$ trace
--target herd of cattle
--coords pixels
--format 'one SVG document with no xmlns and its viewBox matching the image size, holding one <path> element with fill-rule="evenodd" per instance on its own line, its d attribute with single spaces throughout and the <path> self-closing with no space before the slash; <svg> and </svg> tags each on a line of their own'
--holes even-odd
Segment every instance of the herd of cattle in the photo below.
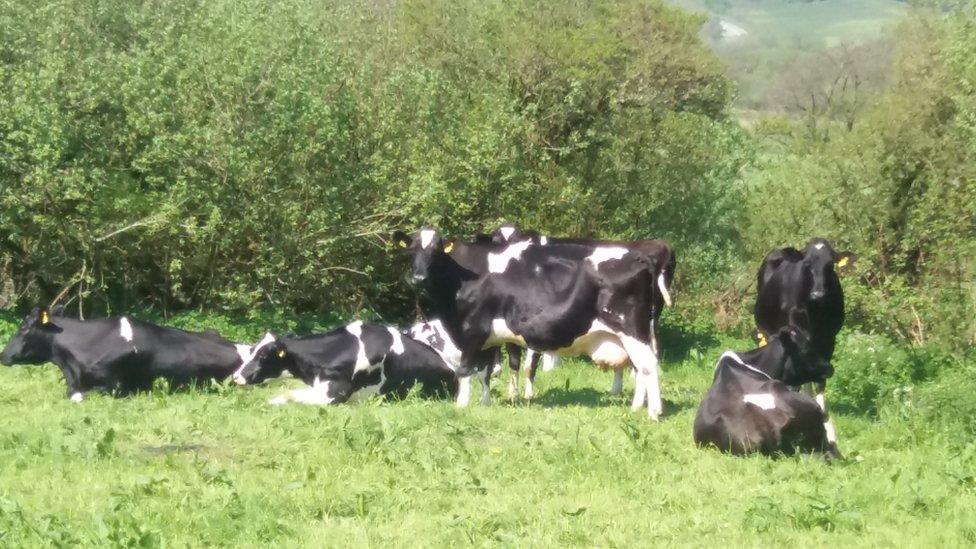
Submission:
<svg viewBox="0 0 976 549">
<path fill-rule="evenodd" d="M 471 241 L 444 238 L 436 229 L 423 228 L 410 235 L 397 230 L 392 240 L 410 256 L 412 281 L 422 289 L 424 320 L 406 330 L 357 321 L 324 334 L 288 337 L 268 333 L 255 345 L 235 344 L 214 331 L 191 332 L 120 317 L 80 320 L 64 316 L 59 308 L 33 310 L 4 348 L 0 360 L 4 365 L 54 363 L 61 369 L 72 401 L 79 402 L 91 390 L 123 394 L 150 389 L 156 379 L 164 378 L 173 386 L 229 377 L 238 385 L 254 384 L 289 373 L 308 386 L 272 399 L 271 403 L 333 404 L 374 394 L 402 396 L 418 385 L 424 395 L 452 396 L 460 407 L 470 403 L 472 377 L 478 375 L 482 385 L 481 402 L 488 405 L 490 381 L 505 345 L 510 360 L 509 397 L 517 396 L 522 354 L 526 348 L 525 397 L 531 399 L 537 366 L 558 356 L 587 356 L 600 368 L 614 371 L 611 393 L 622 393 L 624 370 L 631 370 L 636 381 L 631 409 L 645 409 L 652 420 L 662 414 L 657 326 L 663 308 L 672 304 L 670 292 L 676 264 L 674 251 L 661 240 L 617 241 L 553 238 L 507 225 Z M 844 319 L 843 294 L 835 268 L 851 262 L 853 255 L 837 253 L 825 239 L 812 239 L 803 251 L 786 247 L 767 254 L 758 273 L 755 318 L 760 346 L 748 352 L 724 352 L 716 365 L 713 384 L 700 405 L 693 429 L 695 442 L 735 453 L 817 452 L 829 457 L 840 457 L 823 395 L 837 336 Z"/>
</svg>

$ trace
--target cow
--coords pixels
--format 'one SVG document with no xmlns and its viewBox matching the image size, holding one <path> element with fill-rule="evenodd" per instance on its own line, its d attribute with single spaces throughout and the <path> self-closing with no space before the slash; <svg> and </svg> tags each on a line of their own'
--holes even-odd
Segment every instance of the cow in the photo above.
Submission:
<svg viewBox="0 0 976 549">
<path fill-rule="evenodd" d="M 764 259 L 757 275 L 757 296 L 754 312 L 754 317 L 759 332 L 760 346 L 772 334 L 789 325 L 789 312 L 796 308 L 804 310 L 810 319 L 810 348 L 828 362 L 833 358 L 836 337 L 844 322 L 844 300 L 843 291 L 835 268 L 847 268 L 856 261 L 856 255 L 849 252 L 838 253 L 824 238 L 812 238 L 803 251 L 788 247 L 771 251 Z M 803 381 L 814 385 L 812 392 L 824 413 L 828 414 L 824 392 L 827 378 L 834 370 L 823 369 L 824 376 Z M 836 435 L 828 415 L 828 434 L 832 444 L 836 444 Z"/>
<path fill-rule="evenodd" d="M 482 351 L 508 342 L 561 355 L 587 354 L 597 365 L 615 369 L 633 366 L 636 371 L 636 388 L 632 406 L 636 411 L 646 403 L 649 417 L 657 421 L 662 410 L 656 356 L 651 348 L 647 312 L 651 306 L 651 277 L 647 259 L 622 247 L 587 248 L 573 244 L 537 244 L 527 241 L 512 244 L 447 242 L 436 229 L 423 227 L 411 235 L 396 230 L 392 239 L 410 255 L 412 278 L 428 294 L 429 317 L 441 320 L 447 334 L 460 350 L 458 406 L 466 406 L 470 399 L 470 381 L 478 367 L 477 357 Z"/>
<path fill-rule="evenodd" d="M 542 235 L 535 231 L 523 230 L 513 224 L 505 224 L 496 229 L 488 236 L 494 243 L 513 243 L 528 240 L 540 245 L 555 244 L 575 244 L 587 249 L 593 249 L 597 247 L 623 247 L 645 256 L 652 271 L 652 306 L 649 312 L 651 345 L 659 360 L 660 352 L 657 336 L 657 328 L 664 306 L 672 307 L 671 289 L 676 266 L 676 257 L 672 248 L 662 240 L 649 240 L 623 241 L 551 237 Z M 526 360 L 526 398 L 531 398 L 534 377 L 538 367 L 539 356 L 530 350 L 528 354 L 531 360 Z M 614 379 L 611 389 L 611 394 L 621 394 L 623 385 L 623 370 L 617 369 L 614 373 Z M 520 367 L 516 358 L 521 354 L 520 349 L 513 349 L 514 345 L 508 345 L 510 367 L 514 373 Z M 550 363 L 543 366 L 554 366 L 550 358 Z M 510 381 L 510 393 L 513 388 Z"/>
<path fill-rule="evenodd" d="M 767 345 L 745 353 L 725 352 L 717 362 L 712 386 L 699 406 L 693 429 L 693 440 L 700 446 L 713 446 L 736 455 L 758 452 L 765 454 L 783 453 L 792 454 L 797 451 L 821 453 L 829 458 L 841 458 L 836 446 L 829 438 L 830 426 L 826 413 L 810 395 L 793 391 L 788 387 L 830 371 L 830 366 L 826 359 L 813 348 L 806 311 L 792 307 L 788 325 L 771 335 Z"/>
<path fill-rule="evenodd" d="M 325 333 L 292 338 L 267 333 L 261 341 L 251 348 L 250 354 L 233 374 L 233 382 L 239 385 L 256 384 L 288 372 L 310 386 L 273 398 L 269 403 L 276 405 L 292 402 L 321 405 L 342 403 L 375 395 L 403 398 L 414 385 L 420 385 L 423 396 L 456 396 L 458 384 L 455 372 L 433 348 L 409 337 L 392 327 L 357 321 Z"/>
<path fill-rule="evenodd" d="M 39 306 L 26 315 L 19 329 L 8 342 L 0 355 L 0 363 L 5 365 L 54 363 L 60 368 L 66 382 L 68 399 L 81 403 L 86 392 L 96 391 L 123 395 L 151 389 L 155 379 L 167 379 L 172 387 L 209 380 L 221 380 L 231 375 L 241 362 L 246 346 L 235 345 L 212 330 L 200 333 L 160 326 L 123 316 L 83 320 L 68 318 Z"/>
</svg>

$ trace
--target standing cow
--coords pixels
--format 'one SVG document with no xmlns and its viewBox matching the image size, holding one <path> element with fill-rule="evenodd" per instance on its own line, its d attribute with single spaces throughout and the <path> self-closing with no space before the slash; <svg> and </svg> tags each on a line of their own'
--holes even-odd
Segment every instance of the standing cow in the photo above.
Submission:
<svg viewBox="0 0 976 549">
<path fill-rule="evenodd" d="M 457 377 L 450 365 L 430 346 L 402 334 L 395 328 L 357 321 L 326 333 L 295 338 L 275 336 L 269 333 L 253 348 L 233 376 L 233 381 L 239 385 L 254 384 L 279 376 L 286 370 L 310 386 L 272 399 L 271 404 L 283 404 L 290 401 L 307 404 L 335 404 L 376 394 L 403 397 L 414 385 L 420 385 L 424 396 L 445 395 L 455 396 L 457 392 Z"/>
<path fill-rule="evenodd" d="M 6 365 L 55 363 L 62 371 L 67 387 L 68 397 L 75 402 L 81 402 L 85 393 L 93 391 L 128 393 L 151 389 L 155 379 L 166 379 L 174 386 L 213 379 L 219 380 L 230 376 L 240 363 L 247 347 L 233 344 L 212 331 L 196 333 L 156 325 L 125 317 L 111 317 L 83 321 L 54 314 L 46 308 L 35 308 L 23 321 L 18 331 L 9 341 L 0 356 L 0 363 Z"/>
<path fill-rule="evenodd" d="M 810 241 L 802 252 L 791 247 L 774 250 L 765 257 L 757 276 L 757 299 L 753 315 L 762 341 L 789 325 L 789 312 L 795 308 L 805 311 L 809 319 L 810 348 L 828 362 L 833 358 L 836 337 L 844 322 L 844 295 L 836 269 L 849 266 L 856 260 L 856 256 L 850 252 L 837 253 L 826 239 L 815 238 Z M 815 385 L 814 391 L 817 401 L 824 413 L 828 414 L 824 395 L 826 380 L 834 371 L 830 368 L 822 377 L 805 380 Z M 827 426 L 828 437 L 836 452 L 836 436 L 828 415 Z"/>
<path fill-rule="evenodd" d="M 830 363 L 812 347 L 806 312 L 794 307 L 789 313 L 790 323 L 770 336 L 768 345 L 740 354 L 728 350 L 717 362 L 712 386 L 700 405 L 694 425 L 693 434 L 695 442 L 702 446 L 714 446 L 723 451 L 739 455 L 758 451 L 765 454 L 780 452 L 791 454 L 796 451 L 825 453 L 828 457 L 839 458 L 840 454 L 830 439 L 826 413 L 810 395 L 791 391 L 789 386 L 801 384 L 809 380 L 830 376 Z"/>
<path fill-rule="evenodd" d="M 541 245 L 526 241 L 512 244 L 446 242 L 435 229 L 422 228 L 411 236 L 397 230 L 392 239 L 411 254 L 413 280 L 424 287 L 430 299 L 430 317 L 441 320 L 446 331 L 461 351 L 458 404 L 467 405 L 470 398 L 470 380 L 477 366 L 477 357 L 483 351 L 509 342 L 562 355 L 588 354 L 596 364 L 617 369 L 633 365 L 636 371 L 636 386 L 633 407 L 638 410 L 646 401 L 649 417 L 657 421 L 662 409 L 656 356 L 651 348 L 647 312 L 651 306 L 651 277 L 646 258 L 621 247 L 596 248 L 581 260 L 582 246 L 567 244 Z M 484 269 L 469 269 L 458 258 L 467 256 L 485 262 Z"/>
<path fill-rule="evenodd" d="M 653 283 L 651 287 L 651 307 L 649 311 L 651 346 L 660 361 L 660 353 L 657 329 L 664 306 L 672 307 L 671 289 L 676 266 L 676 257 L 672 248 L 662 240 L 649 240 L 623 241 L 554 237 L 544 236 L 534 231 L 526 231 L 513 224 L 505 224 L 493 231 L 490 236 L 492 241 L 500 243 L 514 243 L 528 240 L 540 245 L 557 244 L 572 244 L 580 246 L 584 254 L 589 255 L 597 248 L 625 248 L 646 258 Z M 530 398 L 535 374 L 538 366 L 539 356 L 530 350 L 526 373 L 526 398 Z M 617 369 L 614 373 L 614 379 L 611 389 L 611 394 L 621 394 L 623 385 L 623 370 Z M 516 357 L 522 353 L 519 349 L 513 353 L 512 345 L 509 345 L 510 368 L 514 371 L 519 367 Z"/>
</svg>

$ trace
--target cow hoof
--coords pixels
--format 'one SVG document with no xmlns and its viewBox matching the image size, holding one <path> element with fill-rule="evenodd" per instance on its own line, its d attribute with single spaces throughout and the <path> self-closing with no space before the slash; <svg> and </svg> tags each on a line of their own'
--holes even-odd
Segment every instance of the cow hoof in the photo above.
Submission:
<svg viewBox="0 0 976 549">
<path fill-rule="evenodd" d="M 81 403 L 83 400 L 83 394 L 79 392 L 74 392 L 69 398 L 70 401 L 74 403 Z"/>
<path fill-rule="evenodd" d="M 286 404 L 288 400 L 286 396 L 278 396 L 273 398 L 268 401 L 268 404 L 275 406 L 280 406 Z"/>
</svg>

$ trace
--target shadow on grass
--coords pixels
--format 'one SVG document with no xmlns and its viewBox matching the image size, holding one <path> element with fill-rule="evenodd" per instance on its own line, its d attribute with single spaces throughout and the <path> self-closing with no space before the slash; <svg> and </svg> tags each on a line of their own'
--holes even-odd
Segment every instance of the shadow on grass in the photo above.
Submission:
<svg viewBox="0 0 976 549">
<path fill-rule="evenodd" d="M 557 388 L 550 388 L 532 400 L 530 405 L 546 408 L 555 408 L 577 406 L 593 408 L 602 407 L 630 407 L 632 392 L 626 390 L 623 395 L 614 396 L 605 391 L 590 388 L 568 389 L 559 387 Z M 685 401 L 678 402 L 665 399 L 663 403 L 665 416 L 678 413 L 683 410 L 697 406 L 697 404 Z"/>
</svg>

